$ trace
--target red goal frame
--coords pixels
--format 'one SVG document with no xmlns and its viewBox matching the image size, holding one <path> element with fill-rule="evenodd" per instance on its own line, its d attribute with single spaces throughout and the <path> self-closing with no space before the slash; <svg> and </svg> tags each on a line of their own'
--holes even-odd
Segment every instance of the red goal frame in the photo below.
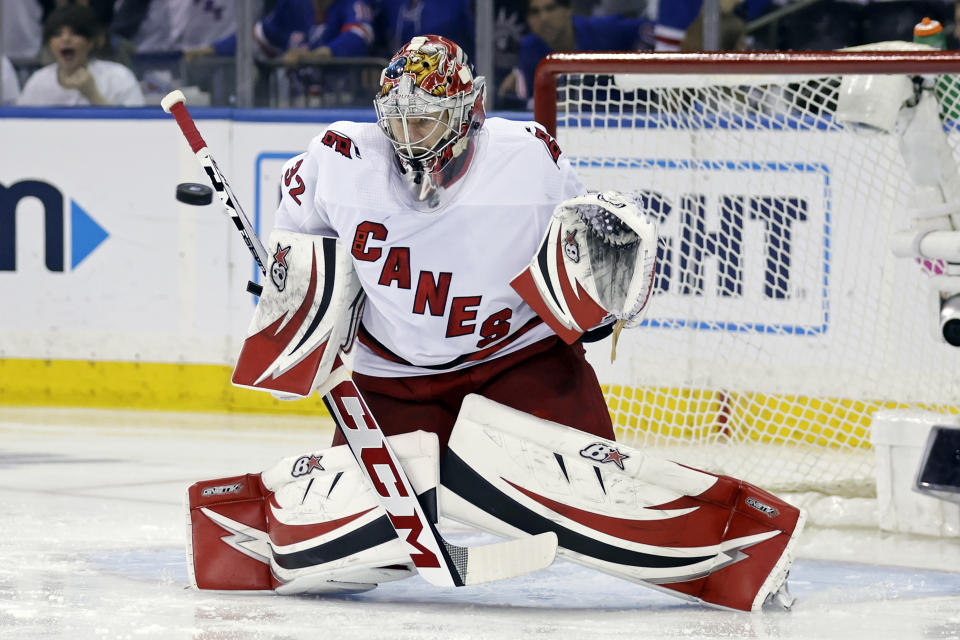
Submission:
<svg viewBox="0 0 960 640">
<path fill-rule="evenodd" d="M 960 74 L 960 51 L 853 51 L 831 52 L 771 52 L 704 52 L 682 53 L 632 52 L 555 53 L 545 57 L 537 67 L 534 83 L 534 119 L 546 128 L 551 135 L 556 135 L 556 107 L 557 75 L 575 73 L 591 73 L 712 74 L 760 74 L 769 73 L 792 74 Z"/>
</svg>

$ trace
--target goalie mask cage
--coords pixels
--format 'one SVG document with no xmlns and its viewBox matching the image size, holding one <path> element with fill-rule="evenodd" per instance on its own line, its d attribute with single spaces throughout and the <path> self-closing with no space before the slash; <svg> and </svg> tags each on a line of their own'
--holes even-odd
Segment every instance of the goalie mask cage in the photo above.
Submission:
<svg viewBox="0 0 960 640">
<path fill-rule="evenodd" d="M 642 328 L 623 333 L 612 364 L 609 340 L 588 347 L 621 440 L 704 469 L 749 480 L 769 490 L 870 498 L 877 493 L 869 432 L 872 412 L 885 408 L 916 408 L 956 414 L 960 403 L 960 350 L 935 340 L 936 315 L 925 280 L 946 265 L 894 257 L 889 248 L 891 233 L 910 227 L 912 207 L 939 202 L 938 195 L 911 182 L 899 149 L 900 121 L 890 132 L 847 122 L 836 113 L 844 76 L 894 74 L 937 83 L 942 124 L 954 153 L 960 139 L 951 112 L 953 74 L 960 73 L 959 52 L 868 52 L 838 53 L 553 54 L 540 63 L 535 82 L 535 118 L 553 135 L 589 190 L 633 191 L 659 223 L 660 236 L 655 294 Z M 947 201 L 960 200 L 960 186 L 944 186 Z"/>
</svg>

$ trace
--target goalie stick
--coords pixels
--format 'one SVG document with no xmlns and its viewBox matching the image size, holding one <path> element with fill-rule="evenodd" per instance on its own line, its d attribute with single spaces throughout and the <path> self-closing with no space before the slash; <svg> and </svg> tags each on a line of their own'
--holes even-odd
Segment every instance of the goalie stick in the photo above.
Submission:
<svg viewBox="0 0 960 640">
<path fill-rule="evenodd" d="M 161 106 L 165 112 L 173 115 L 180 129 L 201 165 L 223 205 L 225 212 L 230 216 L 245 242 L 262 274 L 266 274 L 267 253 L 252 226 L 206 145 L 186 107 L 185 96 L 181 91 L 175 90 L 164 97 L 161 101 Z"/>
<path fill-rule="evenodd" d="M 345 367 L 339 360 L 331 375 L 318 391 L 368 481 L 374 489 L 396 533 L 412 547 L 409 557 L 425 580 L 437 586 L 454 587 L 478 584 L 520 576 L 548 567 L 557 556 L 558 538 L 553 532 L 476 547 L 460 547 L 444 540 L 432 522 L 426 515 L 407 476 Z M 267 253 L 215 162 L 186 108 L 183 93 L 175 90 L 163 98 L 161 105 L 166 112 L 172 114 L 217 192 L 226 211 L 230 215 L 262 273 L 266 273 Z"/>
<path fill-rule="evenodd" d="M 411 484 L 383 433 L 346 370 L 345 365 L 336 366 L 325 386 L 324 402 L 384 507 L 396 531 L 407 531 L 406 542 L 416 550 L 409 555 L 422 576 L 430 583 L 439 586 L 467 586 L 515 577 L 545 568 L 554 561 L 559 541 L 555 533 L 547 532 L 528 537 L 477 547 L 461 547 L 444 540 L 424 511 Z"/>
</svg>

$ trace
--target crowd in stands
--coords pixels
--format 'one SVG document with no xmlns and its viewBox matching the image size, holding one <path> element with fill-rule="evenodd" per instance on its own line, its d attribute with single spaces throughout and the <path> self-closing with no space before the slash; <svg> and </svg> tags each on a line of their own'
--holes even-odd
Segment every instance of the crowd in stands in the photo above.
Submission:
<svg viewBox="0 0 960 640">
<path fill-rule="evenodd" d="M 237 48 L 237 3 L 232 0 L 21 0 L 0 3 L 3 51 L 0 60 L 0 104 L 39 105 L 139 105 L 156 103 L 165 91 L 187 84 L 186 71 L 201 65 L 233 73 L 229 63 Z M 473 0 L 255 0 L 254 61 L 260 79 L 281 71 L 287 87 L 296 85 L 302 93 L 347 91 L 344 85 L 323 80 L 363 68 L 338 69 L 337 60 L 369 61 L 368 73 L 414 35 L 425 33 L 441 34 L 459 43 L 475 59 L 475 9 Z M 678 51 L 702 49 L 702 0 L 494 0 L 494 69 L 488 82 L 499 108 L 530 108 L 535 65 L 551 51 L 642 50 Z M 830 49 L 888 39 L 910 39 L 913 24 L 926 15 L 952 26 L 958 22 L 953 0 L 827 0 L 802 4 L 773 26 L 748 33 L 749 23 L 798 0 L 721 0 L 720 49 Z M 278 90 L 276 86 L 261 82 L 262 93 Z"/>
</svg>

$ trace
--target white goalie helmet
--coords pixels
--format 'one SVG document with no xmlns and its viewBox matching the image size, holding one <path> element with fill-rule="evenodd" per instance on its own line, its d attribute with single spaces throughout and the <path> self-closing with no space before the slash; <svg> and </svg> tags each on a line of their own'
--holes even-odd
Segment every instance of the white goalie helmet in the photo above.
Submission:
<svg viewBox="0 0 960 640">
<path fill-rule="evenodd" d="M 379 126 L 393 145 L 401 170 L 419 209 L 430 210 L 440 206 L 442 194 L 464 174 L 471 156 L 471 138 L 481 129 L 484 119 L 485 80 L 473 75 L 466 55 L 456 43 L 442 36 L 424 35 L 413 38 L 396 53 L 380 76 L 380 91 L 374 102 Z"/>
</svg>

